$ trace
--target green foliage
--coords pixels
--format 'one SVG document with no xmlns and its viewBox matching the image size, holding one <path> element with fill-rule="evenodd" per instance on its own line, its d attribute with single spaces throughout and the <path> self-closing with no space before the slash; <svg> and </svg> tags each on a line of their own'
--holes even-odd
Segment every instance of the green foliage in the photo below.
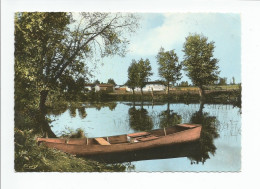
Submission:
<svg viewBox="0 0 260 189">
<path fill-rule="evenodd" d="M 127 86 L 133 90 L 134 93 L 134 89 L 138 86 L 138 71 L 139 73 L 138 63 L 134 60 L 132 60 L 132 62 L 128 69 L 128 81 L 126 83 Z"/>
<path fill-rule="evenodd" d="M 137 109 L 134 107 L 130 108 L 129 109 L 129 123 L 130 127 L 136 131 L 148 131 L 152 129 L 153 127 L 153 123 L 152 118 L 148 115 L 148 111 L 142 107 L 141 109 Z"/>
<path fill-rule="evenodd" d="M 126 171 L 129 167 L 130 169 L 132 165 L 119 163 L 115 164 L 107 164 L 96 162 L 97 161 L 87 160 L 82 158 L 78 158 L 72 155 L 67 154 L 57 150 L 48 148 L 42 145 L 37 145 L 36 141 L 37 135 L 34 135 L 32 130 L 23 130 L 15 129 L 15 171 L 20 172 L 114 172 L 121 171 L 119 172 Z"/>
<path fill-rule="evenodd" d="M 236 84 L 235 81 L 235 77 L 232 77 L 232 84 L 235 85 Z"/>
<path fill-rule="evenodd" d="M 195 156 L 189 157 L 191 160 L 196 162 L 197 163 L 201 162 L 204 163 L 205 163 L 206 160 L 210 158 L 210 154 L 214 155 L 216 151 L 216 147 L 214 143 L 214 139 L 219 137 L 218 130 L 217 130 L 219 123 L 215 116 L 209 116 L 209 114 L 207 113 L 203 113 L 202 111 L 203 107 L 200 107 L 200 111 L 194 113 L 191 118 L 189 123 L 202 124 L 202 128 L 200 140 L 200 152 Z"/>
<path fill-rule="evenodd" d="M 52 83 L 55 81 L 51 80 L 56 74 L 52 72 L 57 69 L 57 63 L 58 56 L 63 53 L 64 45 L 62 42 L 65 41 L 65 37 L 68 30 L 68 25 L 71 19 L 71 15 L 66 13 L 52 13 L 30 12 L 25 12 L 23 13 L 16 13 L 15 18 L 15 76 L 20 76 L 32 82 L 38 91 L 46 88 L 47 82 Z"/>
<path fill-rule="evenodd" d="M 144 60 L 141 58 L 138 62 L 138 84 L 137 86 L 141 88 L 141 90 L 142 92 L 142 88 L 145 87 L 147 80 L 151 75 L 152 75 L 154 74 L 150 71 L 152 70 L 149 59 Z"/>
<path fill-rule="evenodd" d="M 15 78 L 17 91 L 23 93 L 24 86 L 31 87 L 38 96 L 42 91 L 57 90 L 61 90 L 61 92 L 69 86 L 73 86 L 72 79 L 76 82 L 79 80 L 87 80 L 87 78 L 92 76 L 89 68 L 89 64 L 84 63 L 87 58 L 91 62 L 97 63 L 98 57 L 111 56 L 116 54 L 123 56 L 125 55 L 128 42 L 126 39 L 126 35 L 134 32 L 138 26 L 138 19 L 134 14 L 106 13 L 79 13 L 77 21 L 72 19 L 75 14 L 58 12 L 23 12 L 15 14 Z M 48 93 L 40 96 L 39 104 L 44 104 Z M 83 92 L 79 88 L 73 91 Z M 74 87 L 81 85 L 75 85 Z"/>
<path fill-rule="evenodd" d="M 219 80 L 218 85 L 227 85 L 227 78 L 225 77 L 223 78 L 219 77 Z"/>
<path fill-rule="evenodd" d="M 212 42 L 208 42 L 208 38 L 202 35 L 197 34 L 193 34 L 186 37 L 186 41 L 183 46 L 184 58 L 183 62 L 184 70 L 187 71 L 187 75 L 192 81 L 194 85 L 199 87 L 202 89 L 203 84 L 204 85 L 209 85 L 214 83 L 218 78 L 219 71 L 218 70 L 218 64 L 217 66 L 218 61 L 217 59 L 213 57 L 213 54 L 215 46 L 213 40 Z"/>
<path fill-rule="evenodd" d="M 182 87 L 189 87 L 189 83 L 187 81 L 183 81 L 177 86 Z"/>
<path fill-rule="evenodd" d="M 142 92 L 142 88 L 145 87 L 147 80 L 153 73 L 150 71 L 152 70 L 149 59 L 144 60 L 142 59 L 141 59 L 137 62 L 136 60 L 132 60 L 132 62 L 128 69 L 128 80 L 126 83 L 126 85 L 133 90 L 133 93 L 136 87 L 140 87 Z"/>
<path fill-rule="evenodd" d="M 178 59 L 177 54 L 173 51 L 175 50 L 167 51 L 165 52 L 163 48 L 161 48 L 156 57 L 157 58 L 157 62 L 159 65 L 159 70 L 158 68 L 159 74 L 159 76 L 164 79 L 166 84 L 167 84 L 169 90 L 169 86 L 171 82 L 174 86 L 175 82 L 181 79 L 181 72 L 182 65 L 178 63 Z"/>
<path fill-rule="evenodd" d="M 173 126 L 182 122 L 182 119 L 181 115 L 178 114 L 173 112 L 172 110 L 165 110 L 167 111 L 162 111 L 160 115 L 160 128 L 166 128 L 170 126 Z"/>
<path fill-rule="evenodd" d="M 110 78 L 109 80 L 108 78 L 107 84 L 111 84 L 115 86 L 116 86 L 116 84 L 114 80 L 115 79 Z"/>
<path fill-rule="evenodd" d="M 100 81 L 98 79 L 94 81 L 93 84 L 100 84 Z"/>
</svg>

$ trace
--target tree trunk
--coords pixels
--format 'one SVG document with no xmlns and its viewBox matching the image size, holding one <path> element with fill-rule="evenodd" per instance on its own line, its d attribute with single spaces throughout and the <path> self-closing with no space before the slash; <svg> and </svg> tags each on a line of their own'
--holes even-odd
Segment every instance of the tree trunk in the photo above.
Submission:
<svg viewBox="0 0 260 189">
<path fill-rule="evenodd" d="M 42 90 L 40 93 L 40 99 L 39 108 L 42 113 L 44 113 L 45 109 L 46 109 L 46 105 L 45 104 L 48 94 L 49 91 L 47 90 Z"/>
<path fill-rule="evenodd" d="M 154 97 L 154 93 L 153 88 L 151 90 L 152 100 L 153 102 Z"/>
<path fill-rule="evenodd" d="M 170 83 L 168 81 L 167 86 L 167 96 L 169 102 L 169 90 L 170 92 L 169 87 Z"/>
<path fill-rule="evenodd" d="M 40 113 L 39 118 L 38 116 L 39 125 L 41 129 L 43 136 L 48 138 L 48 137 L 52 138 L 56 138 L 56 136 L 51 129 L 48 122 L 47 121 L 45 116 L 46 110 L 46 106 L 45 104 L 48 94 L 49 91 L 47 90 L 42 90 L 40 93 L 40 101 L 39 105 Z"/>
<path fill-rule="evenodd" d="M 135 92 L 133 87 L 132 90 L 133 95 L 135 95 Z"/>
<path fill-rule="evenodd" d="M 203 111 L 204 105 L 204 101 L 200 101 L 200 107 L 199 111 L 198 111 L 201 116 Z"/>
<path fill-rule="evenodd" d="M 141 96 L 143 100 L 143 88 L 141 88 Z"/>
<path fill-rule="evenodd" d="M 45 114 L 41 113 L 40 114 L 38 118 L 39 124 L 39 125 L 41 129 L 41 131 L 43 135 L 43 137 L 50 138 L 56 138 L 56 136 L 51 129 L 45 117 Z"/>
<path fill-rule="evenodd" d="M 203 101 L 204 103 L 205 99 L 205 92 L 202 86 L 200 86 L 199 89 L 200 101 Z"/>
<path fill-rule="evenodd" d="M 167 93 L 169 97 L 169 83 L 168 81 L 167 88 L 168 86 Z"/>
</svg>

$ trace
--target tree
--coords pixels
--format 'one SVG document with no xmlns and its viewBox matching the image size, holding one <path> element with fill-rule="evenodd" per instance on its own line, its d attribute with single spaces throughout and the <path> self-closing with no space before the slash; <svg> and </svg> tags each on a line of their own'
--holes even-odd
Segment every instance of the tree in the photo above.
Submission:
<svg viewBox="0 0 260 189">
<path fill-rule="evenodd" d="M 189 85 L 188 81 L 183 81 L 178 85 L 181 87 L 188 87 Z"/>
<path fill-rule="evenodd" d="M 70 23 L 71 15 L 66 13 L 16 13 L 15 16 L 15 88 L 16 104 L 18 104 L 24 99 L 19 99 L 20 92 L 22 96 L 26 97 L 30 90 L 35 92 L 31 94 L 36 95 L 37 92 L 43 95 L 45 86 L 43 86 L 47 79 L 46 75 L 49 75 L 51 66 L 46 61 L 56 61 L 50 57 L 55 50 L 60 48 L 60 41 L 64 40 L 64 35 L 67 29 L 67 25 Z M 35 102 L 35 97 L 30 99 Z M 27 88 L 24 88 L 24 85 L 27 85 Z"/>
<path fill-rule="evenodd" d="M 107 83 L 110 84 L 114 85 L 115 87 L 116 85 L 116 84 L 114 80 L 115 79 L 109 78 L 111 79 L 108 79 Z"/>
<path fill-rule="evenodd" d="M 130 108 L 129 109 L 128 114 L 129 112 L 129 123 L 130 127 L 136 131 L 148 131 L 152 130 L 152 129 L 154 125 L 153 121 L 151 117 L 150 115 L 149 117 L 148 111 L 144 108 L 143 107 L 143 102 L 140 109 L 136 109 L 134 103 L 134 106 Z"/>
<path fill-rule="evenodd" d="M 149 59 L 144 60 L 141 58 L 138 62 L 138 73 L 137 82 L 137 86 L 140 87 L 142 96 L 143 96 L 143 88 L 145 87 L 147 80 L 149 77 L 150 76 L 154 74 L 150 71 L 152 70 Z"/>
<path fill-rule="evenodd" d="M 227 78 L 225 77 L 221 78 L 220 76 L 219 79 L 218 85 L 227 85 Z"/>
<path fill-rule="evenodd" d="M 61 83 L 62 77 L 70 76 L 74 79 L 91 76 L 88 64 L 84 63 L 87 59 L 92 62 L 97 62 L 101 57 L 116 55 L 124 56 L 126 52 L 128 42 L 125 35 L 135 32 L 138 25 L 138 19 L 134 14 L 118 13 L 82 13 L 76 14 L 55 12 L 25 12 L 23 13 L 16 13 L 15 18 L 15 68 L 16 76 L 21 75 L 32 82 L 39 93 L 39 106 L 41 110 L 44 106 L 49 90 L 58 90 Z M 79 18 L 76 20 L 72 18 L 77 17 Z"/>
<path fill-rule="evenodd" d="M 236 78 L 232 77 L 232 84 L 235 85 L 236 83 L 235 84 L 235 79 Z"/>
<path fill-rule="evenodd" d="M 157 62 L 159 65 L 159 70 L 158 68 L 159 74 L 159 76 L 164 79 L 167 86 L 167 94 L 169 94 L 169 90 L 170 84 L 171 82 L 174 86 L 175 82 L 181 79 L 181 72 L 182 65 L 178 63 L 178 59 L 177 54 L 173 51 L 175 50 L 167 51 L 165 52 L 163 48 L 161 48 L 158 53 L 156 57 L 157 58 Z"/>
<path fill-rule="evenodd" d="M 218 69 L 219 68 L 217 64 L 218 60 L 217 59 L 213 57 L 213 54 L 215 46 L 213 41 L 209 42 L 208 43 L 208 38 L 202 35 L 196 34 L 192 34 L 187 37 L 183 47 L 184 57 L 183 63 L 184 67 L 184 70 L 187 71 L 187 76 L 191 79 L 193 84 L 198 87 L 199 87 L 200 91 L 201 100 L 203 100 L 204 96 L 204 86 L 212 84 L 216 81 L 217 81 L 219 72 Z"/>
<path fill-rule="evenodd" d="M 126 83 L 127 86 L 132 89 L 134 95 L 134 90 L 138 85 L 138 65 L 136 61 L 134 60 L 132 60 L 132 62 L 128 69 L 128 81 Z"/>
<path fill-rule="evenodd" d="M 201 134 L 199 142 L 200 144 L 200 149 L 199 149 L 197 154 L 192 156 L 189 156 L 189 159 L 193 162 L 197 163 L 202 162 L 203 164 L 207 161 L 206 160 L 210 158 L 210 154 L 214 156 L 217 148 L 216 147 L 214 143 L 214 139 L 218 138 L 219 136 L 218 130 L 219 122 L 215 116 L 210 116 L 208 112 L 203 112 L 204 105 L 202 102 L 200 105 L 199 111 L 198 111 L 193 114 L 192 115 L 190 119 L 190 123 L 201 124 L 202 126 Z"/>
<path fill-rule="evenodd" d="M 96 84 L 94 85 L 99 84 L 100 84 L 100 81 L 98 79 L 94 81 L 93 84 Z"/>
<path fill-rule="evenodd" d="M 160 119 L 160 128 L 166 128 L 170 126 L 172 126 L 178 124 L 182 122 L 182 116 L 176 113 L 175 113 L 171 110 L 170 109 L 170 105 L 168 101 L 167 105 L 167 109 L 166 111 L 162 111 L 159 115 Z"/>
</svg>

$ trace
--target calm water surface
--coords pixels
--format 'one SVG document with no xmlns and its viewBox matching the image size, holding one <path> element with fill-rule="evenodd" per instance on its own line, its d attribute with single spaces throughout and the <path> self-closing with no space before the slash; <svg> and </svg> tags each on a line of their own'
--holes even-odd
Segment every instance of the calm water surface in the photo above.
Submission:
<svg viewBox="0 0 260 189">
<path fill-rule="evenodd" d="M 71 130 L 75 130 L 79 128 L 83 129 L 88 137 L 98 137 L 125 134 L 140 131 L 166 127 L 176 123 L 182 123 L 186 122 L 195 123 L 201 123 L 203 127 L 200 144 L 200 153 L 186 157 L 173 158 L 149 160 L 136 161 L 130 162 L 134 167 L 134 171 L 240 171 L 241 167 L 241 114 L 240 109 L 231 105 L 207 104 L 203 106 L 199 104 L 168 104 L 166 103 L 156 104 L 136 102 L 110 102 L 101 104 L 84 104 L 80 107 L 76 108 L 71 107 L 61 113 L 49 114 L 49 118 L 53 120 L 52 124 L 52 129 L 57 136 L 59 136 Z"/>
</svg>

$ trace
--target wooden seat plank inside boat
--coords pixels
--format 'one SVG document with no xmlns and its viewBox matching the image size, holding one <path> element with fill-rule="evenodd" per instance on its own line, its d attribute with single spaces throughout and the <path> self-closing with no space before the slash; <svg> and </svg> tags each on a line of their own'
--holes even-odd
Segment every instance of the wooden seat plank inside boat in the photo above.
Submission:
<svg viewBox="0 0 260 189">
<path fill-rule="evenodd" d="M 102 138 L 95 138 L 95 140 L 98 144 L 103 145 L 111 145 L 109 142 Z"/>
<path fill-rule="evenodd" d="M 137 138 L 138 141 L 146 141 L 153 140 L 159 138 L 159 137 L 152 135 L 148 135 L 150 136 Z"/>
<path fill-rule="evenodd" d="M 127 135 L 127 136 L 132 137 L 137 137 L 149 135 L 151 133 L 145 132 L 140 132 L 138 133 L 132 133 Z"/>
<path fill-rule="evenodd" d="M 193 128 L 198 125 L 196 124 L 182 123 L 184 124 L 177 124 L 177 126 L 189 128 Z"/>
</svg>

